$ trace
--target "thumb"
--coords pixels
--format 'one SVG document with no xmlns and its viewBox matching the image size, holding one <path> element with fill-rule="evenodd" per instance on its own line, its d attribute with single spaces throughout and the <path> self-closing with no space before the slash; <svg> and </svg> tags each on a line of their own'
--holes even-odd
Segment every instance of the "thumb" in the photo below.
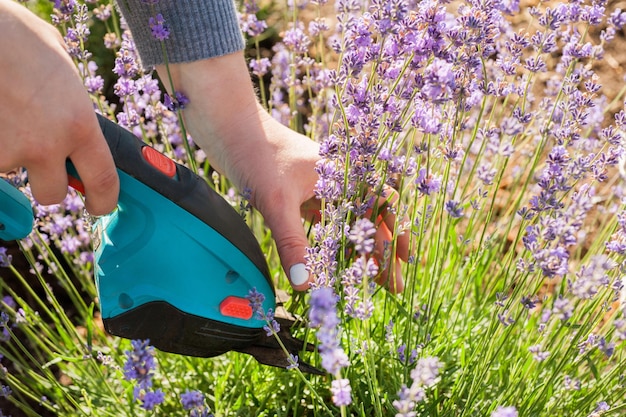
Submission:
<svg viewBox="0 0 626 417">
<path fill-rule="evenodd" d="M 306 237 L 300 215 L 299 206 L 289 209 L 277 204 L 275 204 L 268 208 L 269 213 L 264 213 L 264 217 L 268 226 L 271 230 L 281 262 L 282 266 L 286 273 L 293 288 L 298 291 L 305 291 L 309 288 L 312 278 L 305 266 L 305 262 L 306 248 L 310 245 Z"/>
</svg>

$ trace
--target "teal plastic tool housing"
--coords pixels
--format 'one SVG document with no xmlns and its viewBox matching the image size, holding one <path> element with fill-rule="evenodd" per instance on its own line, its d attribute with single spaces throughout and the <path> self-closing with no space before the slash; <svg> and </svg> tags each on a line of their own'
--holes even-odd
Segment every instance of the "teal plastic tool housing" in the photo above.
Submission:
<svg viewBox="0 0 626 417">
<path fill-rule="evenodd" d="M 0 178 L 0 240 L 8 241 L 21 239 L 27 236 L 32 230 L 34 217 L 32 207 L 29 199 L 6 180 Z"/>
<path fill-rule="evenodd" d="M 151 344 L 160 350 L 192 356 L 211 357 L 233 350 L 244 350 L 264 337 L 266 322 L 256 317 L 247 298 L 252 289 L 266 296 L 262 306 L 264 312 L 275 308 L 275 293 L 265 258 L 255 237 L 237 212 L 199 176 L 142 142 L 131 133 L 105 118 L 98 115 L 100 125 L 116 164 L 120 180 L 119 206 L 113 212 L 96 220 L 93 227 L 93 239 L 95 258 L 95 279 L 104 327 L 110 334 L 130 339 L 149 339 Z M 30 201 L 10 184 L 0 180 L 0 205 L 1 239 L 12 240 L 25 237 L 32 229 L 33 217 Z M 82 185 L 72 165 L 68 163 L 69 182 L 80 191 Z"/>
<path fill-rule="evenodd" d="M 165 351 L 195 356 L 208 357 L 249 346 L 263 334 L 266 323 L 254 315 L 247 297 L 252 289 L 265 295 L 263 311 L 275 308 L 275 294 L 265 258 L 256 239 L 239 214 L 200 177 L 185 167 L 174 162 L 136 138 L 133 134 L 100 116 L 100 123 L 118 169 L 120 180 L 120 195 L 117 209 L 110 214 L 99 218 L 94 225 L 95 276 L 103 321 L 108 333 L 131 339 L 150 339 L 151 344 Z"/>
</svg>

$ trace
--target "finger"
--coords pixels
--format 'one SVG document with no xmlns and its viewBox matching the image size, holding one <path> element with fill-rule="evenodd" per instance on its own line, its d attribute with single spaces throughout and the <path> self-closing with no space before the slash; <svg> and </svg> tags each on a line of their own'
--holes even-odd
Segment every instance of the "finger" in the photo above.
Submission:
<svg viewBox="0 0 626 417">
<path fill-rule="evenodd" d="M 387 286 L 390 292 L 395 293 L 401 292 L 404 288 L 400 259 L 393 253 L 392 240 L 392 233 L 384 222 L 380 222 L 375 235 L 375 248 L 374 253 L 379 265 L 379 276 L 374 280 L 380 285 Z"/>
<path fill-rule="evenodd" d="M 82 145 L 71 154 L 70 158 L 79 175 L 85 190 L 85 206 L 91 215 L 103 215 L 109 213 L 116 207 L 119 194 L 119 180 L 114 162 L 108 146 L 94 117 L 94 123 L 90 124 L 90 128 L 86 131 Z"/>
<path fill-rule="evenodd" d="M 397 223 L 397 215 L 395 214 L 398 208 L 399 196 L 397 191 L 390 187 L 385 187 L 383 194 L 378 200 L 378 206 L 383 210 L 380 210 L 380 215 L 389 230 L 394 231 L 401 225 Z M 410 243 L 410 235 L 404 231 L 401 231 L 395 236 L 396 240 L 396 255 L 404 261 L 408 261 L 410 253 L 409 247 Z M 409 221 L 407 216 L 403 216 L 402 223 L 405 224 Z"/>
<path fill-rule="evenodd" d="M 310 245 L 305 235 L 299 209 L 296 206 L 289 209 L 279 204 L 273 204 L 268 210 L 270 211 L 263 214 L 268 226 L 271 230 L 283 268 L 286 273 L 293 288 L 298 291 L 304 291 L 309 289 L 312 277 L 305 268 L 305 262 L 306 248 Z"/>
<path fill-rule="evenodd" d="M 68 185 L 67 174 L 65 166 L 65 160 L 50 160 L 42 161 L 32 166 L 27 166 L 28 179 L 33 197 L 38 204 L 45 205 L 57 204 L 63 201 L 68 191 Z"/>
</svg>

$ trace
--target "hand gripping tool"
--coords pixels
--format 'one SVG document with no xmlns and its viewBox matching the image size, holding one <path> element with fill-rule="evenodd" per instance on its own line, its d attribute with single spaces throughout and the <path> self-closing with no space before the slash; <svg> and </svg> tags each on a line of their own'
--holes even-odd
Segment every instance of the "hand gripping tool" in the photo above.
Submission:
<svg viewBox="0 0 626 417">
<path fill-rule="evenodd" d="M 237 211 L 199 176 L 138 139 L 130 132 L 98 114 L 100 126 L 112 153 L 120 180 L 120 193 L 117 208 L 110 214 L 97 218 L 93 226 L 93 244 L 95 259 L 95 280 L 104 327 L 109 334 L 129 339 L 149 339 L 151 344 L 162 351 L 197 357 L 214 357 L 229 351 L 236 351 L 251 354 L 262 364 L 287 368 L 291 363 L 274 335 L 268 335 L 264 329 L 267 323 L 253 312 L 247 296 L 254 289 L 265 296 L 261 309 L 266 312 L 276 309 L 276 295 L 264 255 L 255 237 Z M 23 238 L 30 232 L 34 220 L 30 201 L 8 182 L 0 180 L 0 239 L 11 240 Z M 279 337 L 290 354 L 313 349 L 311 345 L 294 338 L 289 331 L 294 322 L 291 318 L 277 318 L 281 326 Z M 70 185 L 82 192 L 82 185 L 72 164 L 68 162 Z M 321 375 L 320 370 L 300 361 L 299 366 L 302 371 Z"/>
</svg>

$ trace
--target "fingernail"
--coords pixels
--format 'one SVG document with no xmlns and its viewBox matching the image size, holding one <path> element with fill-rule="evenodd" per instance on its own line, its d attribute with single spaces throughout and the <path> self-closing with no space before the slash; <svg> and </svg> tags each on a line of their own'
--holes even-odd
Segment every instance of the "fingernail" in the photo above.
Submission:
<svg viewBox="0 0 626 417">
<path fill-rule="evenodd" d="M 308 281 L 309 277 L 309 274 L 304 264 L 303 263 L 299 263 L 291 266 L 289 273 L 291 282 L 293 285 L 301 285 Z"/>
</svg>

